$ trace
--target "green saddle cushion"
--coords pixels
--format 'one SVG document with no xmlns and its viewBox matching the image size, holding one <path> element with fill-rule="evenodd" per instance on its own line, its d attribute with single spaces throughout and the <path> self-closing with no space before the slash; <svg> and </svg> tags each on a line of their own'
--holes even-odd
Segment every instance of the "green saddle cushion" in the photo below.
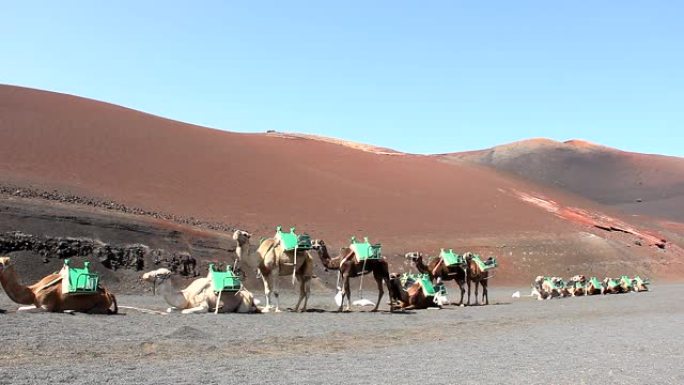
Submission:
<svg viewBox="0 0 684 385">
<path fill-rule="evenodd" d="M 310 236 L 306 234 L 298 235 L 295 233 L 295 229 L 294 227 L 290 229 L 290 232 L 283 232 L 280 226 L 278 226 L 276 232 L 275 238 L 280 241 L 281 244 L 286 251 L 290 251 L 295 249 L 308 250 L 312 248 L 311 240 Z"/>
<path fill-rule="evenodd" d="M 63 281 L 63 285 L 66 285 L 66 292 L 71 293 L 92 293 L 96 292 L 99 285 L 99 275 L 90 271 L 90 262 L 84 262 L 84 268 L 77 268 L 70 266 L 70 260 L 68 259 L 64 261 L 64 265 L 67 270 L 67 279 Z"/>
<path fill-rule="evenodd" d="M 454 253 L 452 249 L 447 250 L 443 249 L 442 249 L 440 253 L 440 256 L 443 260 L 446 266 L 452 266 L 461 265 L 465 262 L 462 256 Z"/>
<path fill-rule="evenodd" d="M 354 253 L 358 261 L 362 261 L 370 259 L 381 259 L 381 244 L 369 244 L 368 238 L 364 238 L 364 242 L 357 242 L 355 238 L 352 237 L 350 248 Z"/>
<path fill-rule="evenodd" d="M 227 267 L 225 272 L 215 270 L 215 266 L 213 263 L 209 265 L 209 277 L 212 283 L 212 287 L 214 292 L 235 292 L 239 291 L 242 286 L 241 281 L 237 275 L 235 274 L 230 266 Z"/>
</svg>

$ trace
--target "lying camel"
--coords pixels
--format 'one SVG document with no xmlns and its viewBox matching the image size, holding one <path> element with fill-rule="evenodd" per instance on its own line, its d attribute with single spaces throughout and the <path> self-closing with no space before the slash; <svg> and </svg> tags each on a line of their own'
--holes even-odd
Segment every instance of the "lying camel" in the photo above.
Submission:
<svg viewBox="0 0 684 385">
<path fill-rule="evenodd" d="M 618 294 L 622 292 L 622 287 L 621 287 L 619 279 L 615 279 L 608 277 L 606 277 L 603 282 L 604 289 L 603 294 Z"/>
<path fill-rule="evenodd" d="M 568 282 L 566 286 L 569 294 L 574 297 L 577 296 L 582 296 L 586 294 L 587 284 L 587 278 L 583 275 L 574 275 Z"/>
<path fill-rule="evenodd" d="M 359 262 L 355 256 L 353 250 L 348 247 L 342 248 L 339 256 L 332 258 L 328 252 L 326 244 L 323 240 L 315 240 L 312 244 L 312 248 L 318 255 L 324 267 L 328 270 L 339 270 L 342 283 L 342 299 L 338 311 L 349 311 L 351 300 L 350 278 L 364 275 L 371 272 L 373 273 L 373 277 L 376 282 L 378 291 L 378 298 L 374 308 L 370 311 L 376 312 L 384 294 L 383 285 L 383 280 L 387 286 L 390 298 L 390 311 L 394 311 L 394 304 L 395 298 L 390 287 L 390 279 L 388 263 L 384 258 L 378 259 L 369 259 L 364 262 Z M 345 294 L 347 299 L 347 306 L 344 308 L 344 300 Z"/>
<path fill-rule="evenodd" d="M 563 295 L 564 285 L 561 277 L 551 277 L 537 276 L 534 281 L 531 296 L 537 296 L 537 300 L 549 299 L 557 297 L 562 297 Z"/>
<path fill-rule="evenodd" d="M 603 284 L 599 279 L 595 277 L 591 277 L 588 281 L 586 286 L 585 295 L 593 295 L 604 294 L 605 288 Z"/>
<path fill-rule="evenodd" d="M 422 253 L 418 252 L 412 252 L 405 254 L 405 258 L 410 260 L 415 264 L 416 268 L 420 273 L 429 275 L 432 282 L 435 282 L 439 277 L 442 282 L 451 280 L 455 281 L 459 287 L 460 291 L 460 299 L 457 305 L 464 305 L 463 301 L 466 290 L 465 291 L 466 281 L 466 270 L 465 266 L 458 266 L 450 267 L 445 264 L 442 257 L 431 258 L 426 265 L 424 262 Z"/>
<path fill-rule="evenodd" d="M 411 277 L 403 280 L 405 281 L 402 285 L 402 276 L 395 274 L 391 274 L 389 288 L 390 292 L 390 296 L 396 300 L 400 308 L 405 310 L 416 309 L 426 309 L 430 307 L 437 307 L 441 308 L 441 306 L 435 302 L 435 296 L 426 296 L 421 282 Z"/>
<path fill-rule="evenodd" d="M 174 277 L 174 273 L 165 267 L 145 273 L 141 276 L 142 280 L 154 284 L 159 290 L 167 303 L 172 306 L 166 312 L 179 311 L 183 314 L 204 313 L 217 310 L 218 294 L 213 290 L 211 279 L 206 277 L 196 279 L 184 288 Z M 234 293 L 222 293 L 218 307 L 218 313 L 260 313 L 252 294 L 244 288 Z"/>
<path fill-rule="evenodd" d="M 0 257 L 0 283 L 10 299 L 17 304 L 29 306 L 21 308 L 17 311 L 36 311 L 59 312 L 69 311 L 96 314 L 118 314 L 118 308 L 115 296 L 105 288 L 98 286 L 95 293 L 81 294 L 75 294 L 63 293 L 62 286 L 62 274 L 51 274 L 45 277 L 35 284 L 28 286 L 21 285 L 17 276 L 14 265 L 9 257 Z"/>
<path fill-rule="evenodd" d="M 637 276 L 634 277 L 633 282 L 633 290 L 637 292 L 642 292 L 647 291 L 649 290 L 647 286 L 649 282 L 646 280 L 637 275 Z"/>
</svg>

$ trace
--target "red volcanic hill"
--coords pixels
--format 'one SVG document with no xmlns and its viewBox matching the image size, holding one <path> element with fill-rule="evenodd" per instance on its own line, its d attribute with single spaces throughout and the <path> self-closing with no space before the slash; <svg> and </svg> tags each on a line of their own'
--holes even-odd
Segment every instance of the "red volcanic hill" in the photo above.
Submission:
<svg viewBox="0 0 684 385">
<path fill-rule="evenodd" d="M 603 204 L 619 207 L 629 213 L 668 218 L 678 221 L 684 221 L 684 173 L 684 158 L 626 152 L 577 140 L 561 142 L 545 139 L 533 139 L 500 146 L 485 150 L 441 155 L 445 159 L 465 160 L 489 166 L 546 185 L 562 188 Z"/>
<path fill-rule="evenodd" d="M 342 246 L 354 234 L 382 242 L 388 256 L 416 249 L 433 254 L 441 247 L 452 247 L 460 251 L 472 250 L 499 257 L 502 262 L 498 279 L 502 282 L 528 282 L 535 274 L 604 273 L 638 273 L 674 278 L 684 276 L 681 250 L 644 225 L 628 221 L 600 205 L 573 194 L 540 185 L 475 164 L 445 162 L 436 157 L 405 154 L 383 149 L 306 136 L 276 134 L 249 134 L 220 131 L 177 122 L 114 105 L 68 95 L 11 86 L 0 86 L 0 182 L 111 200 L 127 205 L 249 229 L 259 236 L 272 235 L 275 225 L 295 226 L 317 238 L 323 238 L 335 248 Z M 396 269 L 409 269 L 401 259 L 394 259 Z"/>
</svg>

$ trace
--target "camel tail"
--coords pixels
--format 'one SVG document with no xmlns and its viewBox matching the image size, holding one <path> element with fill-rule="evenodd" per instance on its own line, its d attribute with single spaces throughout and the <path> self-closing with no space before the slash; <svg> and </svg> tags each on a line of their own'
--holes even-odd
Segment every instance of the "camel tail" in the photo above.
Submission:
<svg viewBox="0 0 684 385">
<path fill-rule="evenodd" d="M 112 302 L 114 308 L 112 309 L 108 309 L 109 314 L 118 314 L 118 304 L 116 298 L 113 294 L 109 293 L 107 293 L 107 294 Z"/>
</svg>

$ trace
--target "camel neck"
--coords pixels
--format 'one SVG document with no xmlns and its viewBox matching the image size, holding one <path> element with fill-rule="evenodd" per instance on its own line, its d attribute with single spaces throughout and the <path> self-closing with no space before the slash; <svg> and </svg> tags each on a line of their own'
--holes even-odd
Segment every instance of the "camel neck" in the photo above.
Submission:
<svg viewBox="0 0 684 385">
<path fill-rule="evenodd" d="M 331 270 L 339 270 L 340 264 L 341 256 L 335 257 L 337 258 L 332 258 L 329 254 L 326 247 L 322 247 L 318 253 L 322 263 L 326 269 Z"/>
<path fill-rule="evenodd" d="M 29 287 L 19 284 L 17 276 L 13 265 L 5 268 L 0 274 L 0 283 L 10 299 L 16 303 L 24 305 L 34 305 L 35 295 Z"/>
<path fill-rule="evenodd" d="M 419 272 L 424 274 L 426 273 L 430 274 L 428 266 L 424 264 L 423 259 L 422 257 L 421 257 L 417 259 L 416 263 L 416 267 Z"/>
<path fill-rule="evenodd" d="M 239 243 L 236 249 L 236 253 L 241 263 L 244 262 L 248 267 L 253 268 L 258 268 L 260 264 L 260 258 L 258 258 L 258 254 L 251 251 L 251 243 L 247 242 L 241 245 Z"/>
</svg>

